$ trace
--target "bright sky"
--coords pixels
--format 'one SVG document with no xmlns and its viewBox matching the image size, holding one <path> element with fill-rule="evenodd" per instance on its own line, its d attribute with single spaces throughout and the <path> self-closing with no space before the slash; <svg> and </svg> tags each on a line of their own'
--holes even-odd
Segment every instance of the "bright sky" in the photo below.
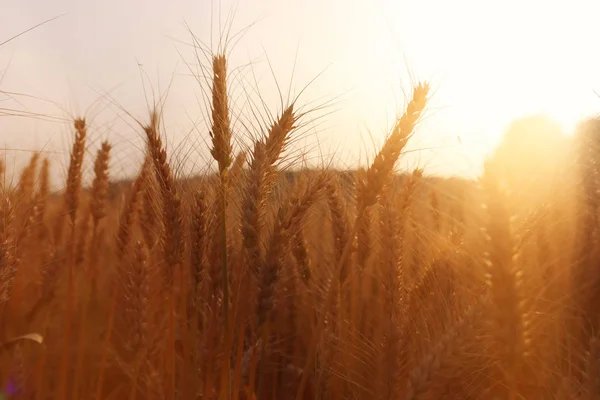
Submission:
<svg viewBox="0 0 600 400">
<path fill-rule="evenodd" d="M 106 93 L 143 122 L 148 114 L 143 86 L 164 92 L 172 78 L 165 114 L 168 148 L 184 162 L 184 171 L 199 170 L 208 158 L 206 124 L 202 121 L 204 106 L 201 88 L 189 73 L 188 64 L 195 62 L 186 23 L 203 43 L 216 45 L 220 22 L 226 22 L 228 14 L 235 9 L 232 31 L 237 32 L 254 23 L 232 51 L 230 67 L 243 67 L 231 87 L 240 108 L 257 80 L 260 92 L 273 111 L 280 111 L 273 72 L 286 96 L 290 85 L 294 95 L 322 72 L 299 99 L 299 104 L 329 104 L 328 108 L 312 117 L 330 113 L 303 129 L 304 139 L 296 145 L 319 150 L 328 160 L 332 154 L 344 166 L 373 155 L 384 137 L 414 80 L 431 79 L 435 91 L 428 116 L 411 148 L 435 148 L 407 156 L 403 165 L 424 166 L 429 173 L 475 175 L 485 155 L 491 151 L 512 119 L 532 113 L 547 112 L 570 131 L 580 118 L 600 110 L 600 100 L 593 91 L 600 91 L 600 54 L 596 50 L 600 27 L 596 20 L 600 7 L 598 0 L 545 1 L 513 0 L 494 2 L 475 0 L 240 0 L 236 2 L 200 0 L 103 0 L 2 0 L 0 19 L 0 42 L 56 14 L 67 14 L 0 48 L 0 70 L 5 71 L 0 90 L 45 98 L 54 104 L 19 96 L 2 100 L 2 107 L 20 108 L 61 117 L 82 113 L 90 107 L 92 150 L 106 137 L 115 145 L 114 175 L 133 174 L 137 169 L 143 139 L 130 118 L 108 101 L 93 102 Z M 72 127 L 61 123 L 2 116 L 0 120 L 0 148 L 56 151 L 58 173 L 63 173 Z M 26 152 L 6 150 L 8 164 L 18 168 L 29 156 Z M 248 133 L 239 122 L 235 132 L 245 137 Z"/>
</svg>

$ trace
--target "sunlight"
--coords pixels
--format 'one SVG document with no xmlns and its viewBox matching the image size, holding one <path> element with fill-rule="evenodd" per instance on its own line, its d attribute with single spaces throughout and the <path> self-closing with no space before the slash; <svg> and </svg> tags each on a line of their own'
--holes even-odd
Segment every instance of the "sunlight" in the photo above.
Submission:
<svg viewBox="0 0 600 400">
<path fill-rule="evenodd" d="M 593 90 L 600 88 L 599 74 L 600 55 L 592 50 L 597 33 L 592 16 L 600 13 L 600 3 L 585 1 L 555 4 L 538 1 L 523 2 L 510 0 L 494 6 L 484 5 L 477 1 L 465 0 L 450 3 L 439 0 L 400 2 L 385 0 L 379 3 L 379 20 L 385 20 L 387 24 L 361 24 L 361 32 L 369 37 L 375 45 L 369 54 L 375 56 L 375 62 L 367 56 L 368 63 L 398 67 L 391 72 L 365 76 L 364 81 L 375 79 L 382 82 L 371 86 L 382 87 L 399 78 L 409 67 L 420 78 L 432 78 L 436 91 L 432 100 L 437 108 L 434 119 L 427 126 L 427 135 L 434 141 L 460 135 L 466 144 L 464 157 L 477 166 L 498 143 L 512 120 L 530 115 L 545 114 L 558 122 L 565 133 L 570 134 L 581 120 L 597 113 L 600 106 L 600 100 Z M 384 97 L 381 91 L 363 97 L 364 108 L 374 108 Z M 388 48 L 388 52 L 377 50 L 382 48 Z M 450 162 L 446 168 L 452 169 Z"/>
</svg>

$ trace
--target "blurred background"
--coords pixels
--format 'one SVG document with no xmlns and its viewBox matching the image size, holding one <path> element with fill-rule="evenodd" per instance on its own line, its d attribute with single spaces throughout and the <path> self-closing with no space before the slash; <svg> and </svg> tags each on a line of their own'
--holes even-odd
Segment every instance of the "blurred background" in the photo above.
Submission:
<svg viewBox="0 0 600 400">
<path fill-rule="evenodd" d="M 145 1 L 3 0 L 0 21 L 0 42 L 55 16 L 60 17 L 0 46 L 0 144 L 9 170 L 19 171 L 34 151 L 42 150 L 55 160 L 53 174 L 62 181 L 73 135 L 70 117 L 84 115 L 90 123 L 90 155 L 105 138 L 114 145 L 113 176 L 118 179 L 135 175 L 142 153 L 143 140 L 134 118 L 146 122 L 153 99 L 163 99 L 165 140 L 182 176 L 204 171 L 209 166 L 206 85 L 201 65 L 207 66 L 204 49 L 217 49 L 222 38 L 229 35 L 231 85 L 238 150 L 260 129 L 260 119 L 250 111 L 259 111 L 262 117 L 281 110 L 280 92 L 284 101 L 301 93 L 297 104 L 318 109 L 307 115 L 294 147 L 307 163 L 319 165 L 324 156 L 343 168 L 353 168 L 373 157 L 415 81 L 431 80 L 434 92 L 430 109 L 400 167 L 422 166 L 428 174 L 473 177 L 479 175 L 484 158 L 492 153 L 515 118 L 542 114 L 551 118 L 563 133 L 570 134 L 579 120 L 597 113 L 600 101 L 594 90 L 600 89 L 600 56 L 593 45 L 600 32 L 600 26 L 593 20 L 600 10 L 600 2 L 577 0 L 568 3 L 512 0 L 497 3 L 463 0 L 450 2 L 439 0 L 303 0 L 208 1 L 204 0 Z"/>
</svg>

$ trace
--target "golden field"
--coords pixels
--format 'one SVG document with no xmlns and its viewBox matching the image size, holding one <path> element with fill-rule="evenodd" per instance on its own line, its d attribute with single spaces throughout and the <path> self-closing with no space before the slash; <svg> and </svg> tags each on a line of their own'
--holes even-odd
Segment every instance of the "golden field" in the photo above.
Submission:
<svg viewBox="0 0 600 400">
<path fill-rule="evenodd" d="M 395 167 L 427 107 L 430 91 L 428 83 L 416 84 L 404 110 L 368 168 L 344 172 L 333 168 L 288 170 L 280 168 L 297 127 L 305 116 L 294 103 L 285 105 L 247 151 L 234 150 L 225 55 L 212 56 L 210 152 L 218 168 L 215 173 L 184 180 L 175 175 L 164 145 L 159 111 L 154 110 L 139 128 L 146 141 L 146 156 L 133 182 L 111 182 L 111 143 L 101 144 L 94 161 L 85 152 L 94 135 L 83 117 L 72 122 L 73 141 L 65 189 L 58 194 L 50 191 L 49 159 L 36 152 L 14 186 L 3 180 L 0 227 L 0 307 L 1 319 L 0 381 L 8 398 L 39 399 L 357 399 L 600 399 L 600 345 L 597 339 L 600 292 L 598 207 L 600 203 L 599 124 L 593 120 L 582 124 L 572 140 L 540 135 L 520 154 L 518 145 L 499 148 L 477 181 L 428 177 L 420 169 L 397 175 Z M 95 177 L 91 187 L 82 187 L 82 166 L 93 164 Z"/>
</svg>

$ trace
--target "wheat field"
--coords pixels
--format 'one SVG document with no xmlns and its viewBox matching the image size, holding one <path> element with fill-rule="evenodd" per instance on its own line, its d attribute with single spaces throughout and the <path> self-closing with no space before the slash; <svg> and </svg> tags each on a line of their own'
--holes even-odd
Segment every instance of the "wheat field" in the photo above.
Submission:
<svg viewBox="0 0 600 400">
<path fill-rule="evenodd" d="M 0 234 L 0 383 L 7 398 L 38 399 L 244 399 L 248 400 L 325 399 L 470 399 L 600 399 L 600 346 L 598 341 L 600 270 L 598 206 L 600 202 L 597 139 L 600 126 L 594 119 L 582 124 L 555 170 L 541 174 L 521 167 L 511 179 L 501 162 L 489 162 L 479 180 L 427 177 L 421 169 L 398 174 L 395 167 L 426 109 L 431 90 L 426 82 L 415 85 L 407 105 L 368 168 L 345 172 L 333 168 L 289 170 L 280 168 L 303 116 L 296 103 L 286 104 L 247 152 L 234 150 L 225 55 L 212 55 L 210 153 L 218 169 L 188 181 L 176 177 L 166 150 L 159 111 L 155 109 L 140 128 L 147 153 L 134 181 L 112 182 L 110 169 L 111 143 L 102 142 L 94 161 L 85 152 L 95 133 L 83 117 L 72 121 L 73 141 L 64 191 L 51 192 L 50 162 L 41 152 L 33 155 L 14 186 L 2 179 Z M 82 167 L 93 163 L 94 179 L 91 187 L 82 187 Z M 531 195 L 533 185 L 545 187 Z"/>
</svg>

